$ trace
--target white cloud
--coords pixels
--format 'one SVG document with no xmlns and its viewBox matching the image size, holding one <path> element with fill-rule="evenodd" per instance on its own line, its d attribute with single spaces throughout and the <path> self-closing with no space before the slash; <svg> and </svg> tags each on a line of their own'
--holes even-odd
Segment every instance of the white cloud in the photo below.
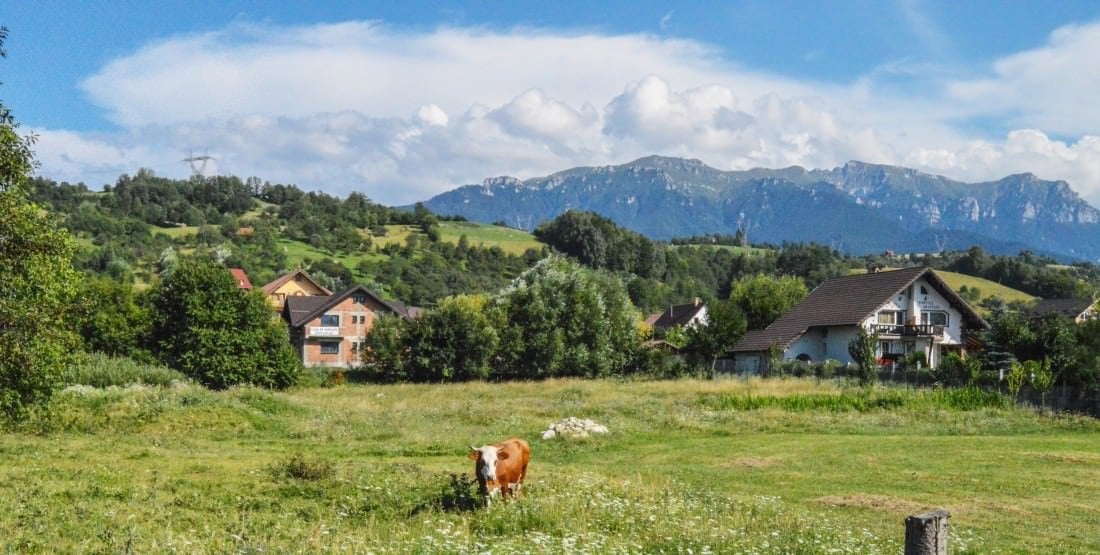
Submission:
<svg viewBox="0 0 1100 555">
<path fill-rule="evenodd" d="M 784 166 L 831 167 L 851 159 L 908 165 L 962 179 L 992 179 L 1027 170 L 1049 179 L 1066 179 L 1095 203 L 1100 200 L 1100 139 L 1084 133 L 1100 128 L 1083 97 L 1100 69 L 1069 78 L 1061 70 L 1092 51 L 1088 40 L 1100 27 L 1070 27 L 1056 32 L 1047 46 L 997 61 L 988 77 L 950 83 L 940 98 L 879 87 L 873 73 L 845 87 L 795 80 L 739 67 L 702 43 L 649 36 L 519 29 L 497 32 L 481 28 L 443 28 L 425 31 L 399 30 L 369 21 L 287 28 L 237 24 L 222 31 L 163 40 L 113 61 L 83 83 L 85 90 L 123 130 L 112 134 L 85 134 L 43 129 L 37 149 L 43 174 L 97 186 L 145 165 L 164 175 L 185 176 L 189 167 L 180 161 L 191 152 L 210 152 L 222 172 L 263 178 L 341 194 L 357 189 L 385 203 L 408 203 L 493 175 L 538 176 L 578 165 L 619 163 L 653 153 L 694 157 L 723 169 Z M 975 137 L 954 122 L 1008 112 L 1025 128 L 1000 137 Z M 1053 84 L 1028 92 L 1045 66 L 1045 79 L 1070 81 L 1076 92 L 1065 95 Z M 1072 127 L 1063 122 L 1071 112 L 1079 116 Z M 1069 142 L 1050 139 L 1050 135 L 1079 137 Z M 1091 69 L 1100 55 L 1079 62 Z M 1050 104 L 1065 99 L 1067 108 Z"/>
<path fill-rule="evenodd" d="M 1100 85 L 1100 23 L 1065 26 L 1053 32 L 1047 45 L 1008 56 L 994 62 L 991 76 L 961 80 L 948 84 L 949 99 L 961 103 L 971 116 L 998 117 L 1015 126 L 1040 128 L 1051 134 L 1078 136 L 1100 131 L 1100 112 L 1093 108 Z"/>
</svg>

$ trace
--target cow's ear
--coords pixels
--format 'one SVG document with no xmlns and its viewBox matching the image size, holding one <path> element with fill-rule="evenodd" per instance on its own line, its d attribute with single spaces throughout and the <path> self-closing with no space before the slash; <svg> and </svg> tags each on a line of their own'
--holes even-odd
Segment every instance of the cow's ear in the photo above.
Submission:
<svg viewBox="0 0 1100 555">
<path fill-rule="evenodd" d="M 498 460 L 505 460 L 509 458 L 509 453 L 506 451 L 502 450 L 498 450 L 498 452 L 497 456 Z"/>
<path fill-rule="evenodd" d="M 471 449 L 468 455 L 468 458 L 472 460 L 477 460 L 479 456 L 479 451 L 474 448 L 471 447 Z"/>
</svg>

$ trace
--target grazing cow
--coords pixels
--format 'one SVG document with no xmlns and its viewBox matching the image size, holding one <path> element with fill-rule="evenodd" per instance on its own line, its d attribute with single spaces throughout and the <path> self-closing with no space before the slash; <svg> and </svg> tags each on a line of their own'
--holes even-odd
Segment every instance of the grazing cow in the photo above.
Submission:
<svg viewBox="0 0 1100 555">
<path fill-rule="evenodd" d="M 527 442 L 518 438 L 511 438 L 493 445 L 479 447 L 470 446 L 469 459 L 476 461 L 475 472 L 479 485 L 479 491 L 488 501 L 493 494 L 499 493 L 505 498 L 513 496 L 519 492 L 525 477 L 530 455 L 530 449 Z"/>
</svg>

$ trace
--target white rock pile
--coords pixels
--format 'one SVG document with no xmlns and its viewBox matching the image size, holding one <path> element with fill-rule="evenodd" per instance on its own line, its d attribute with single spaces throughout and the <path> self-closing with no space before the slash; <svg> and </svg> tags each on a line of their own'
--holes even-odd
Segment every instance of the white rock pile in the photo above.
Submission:
<svg viewBox="0 0 1100 555">
<path fill-rule="evenodd" d="M 608 428 L 589 419 L 580 419 L 572 416 L 550 424 L 548 428 L 542 435 L 542 439 L 547 440 L 557 437 L 587 437 L 592 434 L 604 434 L 609 433 Z"/>
</svg>

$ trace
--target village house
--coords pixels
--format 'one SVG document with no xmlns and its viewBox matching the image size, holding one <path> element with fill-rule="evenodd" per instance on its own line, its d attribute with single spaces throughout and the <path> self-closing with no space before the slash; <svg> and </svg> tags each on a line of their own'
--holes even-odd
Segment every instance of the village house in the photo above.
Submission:
<svg viewBox="0 0 1100 555">
<path fill-rule="evenodd" d="M 403 309 L 388 301 L 384 300 L 363 286 L 356 286 L 335 295 L 293 296 L 286 297 L 281 315 L 288 324 L 290 339 L 304 366 L 350 367 L 359 363 L 362 343 L 376 320 L 381 314 L 392 314 L 405 318 L 409 317 Z"/>
<path fill-rule="evenodd" d="M 262 287 L 262 291 L 271 306 L 278 312 L 282 312 L 287 298 L 291 297 L 314 296 L 327 296 L 332 295 L 331 291 L 321 285 L 301 270 L 294 270 L 279 277 Z"/>
<path fill-rule="evenodd" d="M 1045 299 L 1039 301 L 1030 308 L 1028 315 L 1030 319 L 1038 319 L 1050 314 L 1056 314 L 1072 318 L 1074 322 L 1080 324 L 1090 320 L 1100 319 L 1100 311 L 1097 307 L 1098 303 L 1091 299 Z"/>
<path fill-rule="evenodd" d="M 820 362 L 831 359 L 844 363 L 853 362 L 847 347 L 861 327 L 878 337 L 877 357 L 882 365 L 898 360 L 910 352 L 923 351 L 930 367 L 936 367 L 948 353 L 965 354 L 981 345 L 975 332 L 989 328 L 988 323 L 939 277 L 930 268 L 919 267 L 840 277 L 827 280 L 816 288 L 803 300 L 763 330 L 750 330 L 733 346 L 732 353 L 736 372 L 759 373 L 767 364 L 769 350 L 774 350 L 781 360 Z"/>
<path fill-rule="evenodd" d="M 700 325 L 708 325 L 707 306 L 698 298 L 694 298 L 692 302 L 686 304 L 672 305 L 663 312 L 654 314 L 648 317 L 645 322 L 652 326 L 655 336 L 663 336 L 664 332 L 674 327 L 689 328 Z"/>
</svg>

